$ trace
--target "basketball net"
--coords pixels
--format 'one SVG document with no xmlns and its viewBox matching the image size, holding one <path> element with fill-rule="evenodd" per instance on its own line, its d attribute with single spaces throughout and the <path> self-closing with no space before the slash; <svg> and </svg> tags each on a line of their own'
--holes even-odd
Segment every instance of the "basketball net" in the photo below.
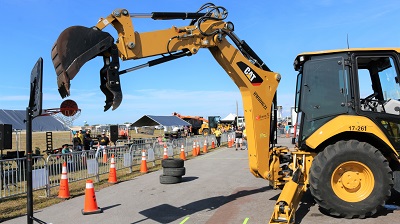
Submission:
<svg viewBox="0 0 400 224">
<path fill-rule="evenodd" d="M 69 108 L 55 108 L 53 109 L 49 109 L 45 110 L 45 115 L 49 115 L 52 116 L 62 123 L 63 123 L 63 125 L 69 128 L 70 128 L 73 126 L 73 122 L 79 117 L 81 113 L 81 109 L 77 109 L 77 110 Z"/>
</svg>

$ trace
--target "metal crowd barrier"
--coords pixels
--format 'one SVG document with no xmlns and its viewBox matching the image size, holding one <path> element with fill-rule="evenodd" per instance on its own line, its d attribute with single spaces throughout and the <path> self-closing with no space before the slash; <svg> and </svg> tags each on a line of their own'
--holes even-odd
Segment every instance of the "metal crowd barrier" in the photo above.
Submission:
<svg viewBox="0 0 400 224">
<path fill-rule="evenodd" d="M 0 194 L 0 198 L 4 198 L 18 195 L 27 193 L 26 180 L 26 158 L 16 158 L 12 159 L 0 160 L 0 171 L 1 175 L 0 184 L 1 189 Z M 44 184 L 46 180 L 46 176 L 41 176 L 42 172 L 45 168 L 46 162 L 42 156 L 34 156 L 32 159 L 33 163 L 33 167 L 32 176 L 37 181 L 33 184 L 33 188 L 36 190 L 41 188 L 40 185 Z"/>
<path fill-rule="evenodd" d="M 60 185 L 62 167 L 65 161 L 67 166 L 69 183 L 92 178 L 100 182 L 100 175 L 109 173 L 111 159 L 113 154 L 116 167 L 116 170 L 128 169 L 130 173 L 133 172 L 135 166 L 140 166 L 141 162 L 142 150 L 146 151 L 148 165 L 151 164 L 156 165 L 156 161 L 163 159 L 164 149 L 166 145 L 168 157 L 179 156 L 183 145 L 186 156 L 191 155 L 193 148 L 193 144 L 199 144 L 201 149 L 203 149 L 205 140 L 209 149 L 213 140 L 216 146 L 216 139 L 214 135 L 206 136 L 194 136 L 186 138 L 173 139 L 163 142 L 159 142 L 154 139 L 133 139 L 129 143 L 108 147 L 104 150 L 100 148 L 96 150 L 88 150 L 71 152 L 66 154 L 50 154 L 45 160 L 44 156 L 34 156 L 32 173 L 33 185 L 33 190 L 44 190 L 49 198 L 51 189 Z M 26 158 L 16 158 L 12 159 L 0 160 L 0 171 L 1 175 L 0 182 L 1 189 L 0 194 L 0 199 L 27 193 L 26 180 Z M 221 135 L 221 144 L 227 143 L 228 139 L 228 135 L 233 138 L 233 134 L 229 132 Z"/>
</svg>

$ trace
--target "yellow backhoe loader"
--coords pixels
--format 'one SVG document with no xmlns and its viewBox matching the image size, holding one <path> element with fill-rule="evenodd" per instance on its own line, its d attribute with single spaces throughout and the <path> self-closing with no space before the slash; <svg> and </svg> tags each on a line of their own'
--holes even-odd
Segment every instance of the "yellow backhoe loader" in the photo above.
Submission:
<svg viewBox="0 0 400 224">
<path fill-rule="evenodd" d="M 62 98 L 70 95 L 70 82 L 86 62 L 97 56 L 103 57 L 104 65 L 100 70 L 100 88 L 106 98 L 105 110 L 118 108 L 122 100 L 120 75 L 138 69 L 159 64 L 186 56 L 195 56 L 198 51 L 204 48 L 209 50 L 211 54 L 238 87 L 242 97 L 247 132 L 249 167 L 253 175 L 268 180 L 273 188 L 282 189 L 269 223 L 293 223 L 296 210 L 303 194 L 308 188 L 322 210 L 333 216 L 352 218 L 363 218 L 376 214 L 390 196 L 392 189 L 400 190 L 399 172 L 400 130 L 400 88 L 399 84 L 400 48 L 370 49 L 349 49 L 313 52 L 299 54 L 294 61 L 294 68 L 298 73 L 295 100 L 295 107 L 299 132 L 295 149 L 276 146 L 276 92 L 281 75 L 270 70 L 245 41 L 239 39 L 234 32 L 234 24 L 226 20 L 229 12 L 223 7 L 208 3 L 193 13 L 169 12 L 155 12 L 147 14 L 134 14 L 125 9 L 116 9 L 108 16 L 99 20 L 93 27 L 73 26 L 63 31 L 52 48 L 52 58 L 56 72 L 59 91 Z M 132 20 L 150 18 L 155 20 L 190 19 L 189 25 L 142 33 L 135 32 Z M 143 59 L 152 56 L 160 57 L 129 69 L 121 70 L 119 61 Z M 117 32 L 116 39 L 102 29 L 111 24 Z"/>
<path fill-rule="evenodd" d="M 208 119 L 203 118 L 202 116 L 198 116 L 182 115 L 176 112 L 173 112 L 172 115 L 180 118 L 191 124 L 189 128 L 189 132 L 190 134 L 199 135 L 206 135 L 213 134 L 216 129 L 219 125 L 220 116 L 209 116 Z"/>
</svg>

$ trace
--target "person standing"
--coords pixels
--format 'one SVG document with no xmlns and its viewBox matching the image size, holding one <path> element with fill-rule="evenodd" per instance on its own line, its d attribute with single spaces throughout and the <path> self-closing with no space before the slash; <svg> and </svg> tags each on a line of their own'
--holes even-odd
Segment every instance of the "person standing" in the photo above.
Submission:
<svg viewBox="0 0 400 224">
<path fill-rule="evenodd" d="M 246 130 L 245 126 L 243 126 L 243 145 L 244 149 L 248 149 L 247 141 L 247 137 Z"/>
<path fill-rule="evenodd" d="M 236 149 L 237 151 L 240 146 L 240 150 L 244 150 L 242 149 L 243 137 L 243 133 L 241 127 L 238 127 L 236 131 L 235 132 L 235 137 Z"/>
<path fill-rule="evenodd" d="M 82 142 L 78 135 L 78 133 L 75 133 L 73 140 L 73 147 L 75 151 L 81 151 L 82 149 Z"/>
<path fill-rule="evenodd" d="M 82 145 L 84 142 L 84 136 L 82 130 L 79 130 L 78 132 L 78 136 Z"/>
<path fill-rule="evenodd" d="M 93 141 L 91 137 L 89 132 L 87 132 L 85 133 L 84 142 L 84 150 L 89 150 L 91 149 L 93 145 Z"/>
<path fill-rule="evenodd" d="M 105 134 L 105 132 L 102 132 L 101 136 L 98 140 L 98 145 L 97 145 L 98 147 L 96 153 L 96 157 L 98 157 L 99 152 L 105 150 L 106 150 L 107 146 L 110 144 L 110 140 Z"/>
<path fill-rule="evenodd" d="M 110 140 L 105 134 L 105 132 L 102 132 L 101 136 L 98 140 L 98 145 L 101 146 L 105 147 L 109 145 L 110 144 Z"/>
<path fill-rule="evenodd" d="M 222 133 L 220 128 L 219 128 L 214 132 L 216 139 L 217 147 L 220 147 L 220 142 Z"/>
</svg>

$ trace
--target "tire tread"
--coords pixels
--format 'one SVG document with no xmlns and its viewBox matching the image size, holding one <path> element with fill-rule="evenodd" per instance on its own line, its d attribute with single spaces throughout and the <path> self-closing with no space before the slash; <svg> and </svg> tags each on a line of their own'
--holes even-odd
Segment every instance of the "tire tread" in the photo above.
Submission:
<svg viewBox="0 0 400 224">
<path fill-rule="evenodd" d="M 340 141 L 334 144 L 327 146 L 324 151 L 321 152 L 315 157 L 310 170 L 310 192 L 323 211 L 333 216 L 348 218 L 362 218 L 369 217 L 373 215 L 384 206 L 386 200 L 390 197 L 393 184 L 392 173 L 387 160 L 378 149 L 365 142 L 360 142 L 356 140 L 349 140 L 347 141 Z M 382 164 L 383 173 L 386 173 L 386 180 L 388 184 L 386 186 L 382 186 L 382 193 L 376 197 L 380 201 L 375 204 L 373 208 L 363 208 L 353 212 L 349 212 L 336 207 L 331 204 L 329 199 L 338 196 L 332 195 L 327 195 L 327 191 L 325 189 L 321 189 L 324 184 L 323 179 L 325 174 L 324 169 L 329 165 L 328 162 L 338 157 L 347 155 L 353 152 L 365 152 L 370 155 L 374 160 L 374 162 Z"/>
<path fill-rule="evenodd" d="M 179 158 L 166 158 L 168 159 L 163 159 L 161 162 L 162 167 L 165 168 L 180 168 L 184 167 L 184 160 L 183 160 Z"/>
</svg>

